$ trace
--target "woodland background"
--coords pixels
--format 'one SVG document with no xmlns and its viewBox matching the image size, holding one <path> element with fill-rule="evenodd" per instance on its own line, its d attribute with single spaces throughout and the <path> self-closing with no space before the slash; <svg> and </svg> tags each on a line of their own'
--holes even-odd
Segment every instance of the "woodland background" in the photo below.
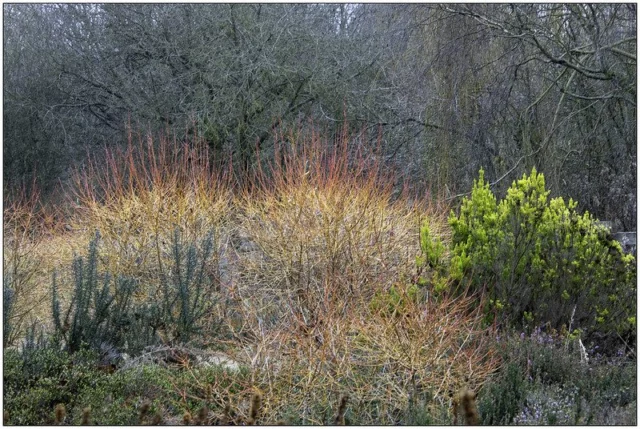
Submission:
<svg viewBox="0 0 640 429">
<path fill-rule="evenodd" d="M 512 180 L 535 167 L 545 175 L 551 194 L 571 197 L 598 219 L 613 221 L 614 230 L 636 230 L 636 60 L 636 4 L 466 4 L 335 4 L 170 4 L 148 5 L 106 4 L 4 4 L 3 180 L 6 199 L 16 190 L 36 184 L 44 195 L 55 198 L 57 186 L 68 183 L 74 168 L 81 166 L 88 156 L 100 157 L 105 146 L 111 149 L 127 145 L 127 129 L 162 132 L 188 139 L 197 134 L 220 160 L 231 160 L 236 170 L 255 168 L 257 158 L 268 159 L 274 154 L 274 133 L 289 129 L 319 129 L 336 136 L 347 123 L 351 134 L 365 142 L 380 143 L 383 165 L 397 172 L 396 186 L 406 183 L 419 192 L 435 188 L 449 198 L 468 191 L 481 166 L 497 194 L 504 193 Z"/>
<path fill-rule="evenodd" d="M 389 4 L 4 4 L 3 183 L 3 424 L 8 425 L 96 424 L 443 425 L 447 424 L 637 425 L 637 264 L 611 233 L 637 230 L 636 4 Z"/>
</svg>

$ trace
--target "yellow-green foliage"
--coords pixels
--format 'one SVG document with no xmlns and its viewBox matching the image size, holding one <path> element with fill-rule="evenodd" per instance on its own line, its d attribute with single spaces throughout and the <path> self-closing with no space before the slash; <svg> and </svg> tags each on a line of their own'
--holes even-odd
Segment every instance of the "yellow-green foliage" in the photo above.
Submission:
<svg viewBox="0 0 640 429">
<path fill-rule="evenodd" d="M 623 253 L 620 244 L 587 212 L 581 215 L 576 211 L 577 203 L 570 199 L 567 204 L 562 197 L 549 199 L 543 175 L 533 169 L 531 175 L 513 182 L 504 199 L 498 202 L 484 179 L 483 170 L 474 185 L 470 199 L 465 198 L 458 215 L 452 212 L 448 221 L 453 229 L 451 268 L 452 277 L 468 281 L 475 290 L 483 289 L 487 292 L 492 313 L 499 314 L 513 323 L 531 325 L 549 322 L 554 326 L 569 325 L 621 332 L 632 329 L 635 323 L 635 273 L 634 257 Z"/>
<path fill-rule="evenodd" d="M 403 315 L 407 310 L 408 312 L 409 303 L 415 304 L 417 302 L 418 298 L 419 289 L 417 285 L 410 284 L 412 285 L 397 284 L 392 286 L 388 291 L 380 292 L 376 292 L 370 304 L 371 311 L 380 311 L 382 315 L 389 316 L 393 315 L 396 316 Z"/>
<path fill-rule="evenodd" d="M 428 222 L 424 222 L 420 229 L 420 237 L 421 255 L 416 258 L 416 263 L 419 275 L 417 281 L 417 285 L 421 287 L 428 287 L 430 291 L 438 293 L 446 290 L 450 287 L 449 276 L 449 266 L 447 258 L 448 255 L 446 246 L 440 238 L 439 234 L 432 232 L 432 229 Z"/>
<path fill-rule="evenodd" d="M 430 226 L 425 222 L 420 231 L 420 241 L 422 254 L 417 259 L 418 266 L 427 265 L 431 267 L 436 267 L 441 264 L 445 251 L 444 244 L 438 238 L 432 235 Z"/>
</svg>

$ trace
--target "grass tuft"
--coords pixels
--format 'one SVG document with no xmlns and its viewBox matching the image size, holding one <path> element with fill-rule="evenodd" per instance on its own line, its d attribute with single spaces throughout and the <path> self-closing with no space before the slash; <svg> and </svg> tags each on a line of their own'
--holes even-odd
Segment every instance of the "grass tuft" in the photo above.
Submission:
<svg viewBox="0 0 640 429">
<path fill-rule="evenodd" d="M 190 425 L 192 421 L 192 417 L 189 411 L 185 411 L 183 415 L 183 424 L 186 425 Z"/>
<path fill-rule="evenodd" d="M 164 420 L 161 411 L 158 410 L 153 416 L 152 418 L 151 425 L 160 425 L 164 424 Z"/>
<path fill-rule="evenodd" d="M 346 408 L 348 400 L 348 395 L 343 395 L 340 399 L 340 400 L 338 408 L 335 419 L 334 420 L 334 425 L 340 426 L 344 426 L 345 424 L 345 416 Z"/>
<path fill-rule="evenodd" d="M 453 401 L 453 413 L 454 417 L 453 424 L 458 425 L 458 414 L 462 411 L 464 418 L 465 425 L 479 425 L 479 416 L 476 401 L 476 393 L 470 389 L 463 388 L 455 397 Z"/>
<path fill-rule="evenodd" d="M 86 426 L 90 425 L 91 407 L 85 407 L 82 412 L 81 424 L 82 426 Z"/>
<path fill-rule="evenodd" d="M 262 394 L 259 390 L 255 389 L 255 390 L 252 396 L 251 407 L 250 406 L 249 417 L 247 421 L 248 425 L 253 425 L 257 424 L 258 415 L 260 411 L 262 400 Z"/>
<path fill-rule="evenodd" d="M 208 407 L 204 404 L 198 411 L 198 413 L 196 419 L 196 425 L 208 425 L 209 411 Z"/>
<path fill-rule="evenodd" d="M 57 425 L 62 425 L 66 416 L 66 408 L 64 404 L 60 403 L 58 404 L 57 404 L 54 410 L 54 424 Z"/>
<path fill-rule="evenodd" d="M 151 408 L 151 403 L 148 401 L 146 401 L 141 404 L 138 417 L 138 425 L 143 425 L 146 418 Z"/>
</svg>

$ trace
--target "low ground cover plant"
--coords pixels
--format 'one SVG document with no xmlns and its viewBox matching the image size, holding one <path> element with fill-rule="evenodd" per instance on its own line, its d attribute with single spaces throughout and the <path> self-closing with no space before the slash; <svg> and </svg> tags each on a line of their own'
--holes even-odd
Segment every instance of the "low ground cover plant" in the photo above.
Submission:
<svg viewBox="0 0 640 429">
<path fill-rule="evenodd" d="M 514 332 L 501 338 L 501 356 L 504 363 L 501 371 L 494 373 L 479 393 L 479 408 L 483 425 L 588 425 L 635 424 L 637 405 L 637 365 L 635 360 L 624 356 L 624 348 L 619 349 L 614 356 L 604 356 L 591 349 L 586 360 L 576 339 L 572 339 L 555 332 L 545 332 L 545 329 L 537 328 L 530 335 Z"/>
</svg>

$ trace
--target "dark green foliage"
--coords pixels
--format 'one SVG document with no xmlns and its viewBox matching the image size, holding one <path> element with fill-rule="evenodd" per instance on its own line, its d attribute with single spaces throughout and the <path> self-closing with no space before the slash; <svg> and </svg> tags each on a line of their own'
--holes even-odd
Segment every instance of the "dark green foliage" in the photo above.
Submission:
<svg viewBox="0 0 640 429">
<path fill-rule="evenodd" d="M 42 351 L 54 346 L 45 335 L 42 327 L 38 327 L 37 323 L 33 322 L 27 330 L 22 349 L 23 369 L 28 373 L 35 375 L 42 373 L 42 368 L 39 366 L 42 362 L 35 358 Z"/>
<path fill-rule="evenodd" d="M 187 343 L 202 330 L 201 321 L 215 303 L 217 284 L 207 273 L 207 263 L 213 252 L 213 235 L 211 231 L 202 242 L 199 250 L 193 243 L 186 248 L 180 240 L 180 232 L 177 228 L 174 233 L 172 247 L 173 265 L 168 276 L 162 273 L 162 305 L 161 310 L 167 326 L 171 327 L 169 332 L 175 342 Z M 158 311 L 156 306 L 153 311 Z"/>
<path fill-rule="evenodd" d="M 543 175 L 534 170 L 529 177 L 525 176 L 513 184 L 502 201 L 498 202 L 484 179 L 483 170 L 473 188 L 471 198 L 463 201 L 459 214 L 451 214 L 449 221 L 453 231 L 450 270 L 455 279 L 468 281 L 473 289 L 486 292 L 489 302 L 489 311 L 508 323 L 530 327 L 547 323 L 557 328 L 562 326 L 622 334 L 635 329 L 635 281 L 636 275 L 633 256 L 622 253 L 620 245 L 587 213 L 581 215 L 576 212 L 576 203 L 571 200 L 566 204 L 562 198 L 548 199 Z"/>
<path fill-rule="evenodd" d="M 14 302 L 15 294 L 14 290 L 10 286 L 10 276 L 7 272 L 3 279 L 3 348 L 6 347 L 12 343 L 15 336 L 15 330 L 11 320 L 11 318 Z"/>
<path fill-rule="evenodd" d="M 121 424 L 110 414 L 118 408 L 122 408 L 122 399 L 129 398 L 129 403 L 138 404 L 149 401 L 152 405 L 147 414 L 151 417 L 160 406 L 170 415 L 182 415 L 186 409 L 194 416 L 198 416 L 198 411 L 205 406 L 211 407 L 215 404 L 206 402 L 206 385 L 215 384 L 221 389 L 229 389 L 230 394 L 236 394 L 242 391 L 248 381 L 248 372 L 235 373 L 231 376 L 223 370 L 216 368 L 198 368 L 191 370 L 173 369 L 149 366 L 126 371 L 120 374 L 121 379 L 113 378 L 108 383 L 86 391 L 83 395 L 85 402 L 98 404 L 104 401 L 104 397 L 114 392 L 113 397 L 122 398 L 119 405 L 117 400 L 105 407 L 98 417 L 107 424 Z M 185 403 L 180 392 L 188 393 L 188 398 Z M 139 411 L 134 417 L 138 418 Z M 128 424 L 137 424 L 137 422 L 132 422 Z M 221 409 L 214 410 L 219 413 Z M 122 410 L 121 415 L 126 413 Z"/>
<path fill-rule="evenodd" d="M 524 401 L 526 389 L 524 371 L 517 364 L 509 363 L 502 370 L 499 376 L 483 390 L 479 396 L 479 410 L 481 417 L 482 424 L 487 425 L 509 425 L 521 409 Z"/>
<path fill-rule="evenodd" d="M 488 425 L 532 424 L 536 425 L 557 424 L 567 425 L 602 424 L 635 424 L 635 404 L 637 400 L 637 365 L 623 356 L 612 359 L 592 356 L 589 362 L 585 362 L 578 351 L 571 348 L 573 340 L 543 333 L 538 328 L 531 336 L 519 335 L 504 340 L 502 357 L 506 363 L 489 381 L 479 393 L 479 407 L 482 423 Z"/>
<path fill-rule="evenodd" d="M 97 349 L 104 343 L 119 347 L 124 345 L 132 317 L 132 295 L 136 288 L 136 284 L 133 280 L 121 277 L 116 280 L 114 287 L 114 295 L 111 294 L 111 276 L 107 273 L 100 277 L 98 271 L 98 251 L 99 232 L 91 242 L 86 261 L 81 257 L 76 257 L 73 263 L 74 285 L 74 292 L 71 302 L 63 316 L 57 291 L 56 275 L 53 276 L 52 295 L 52 310 L 56 341 L 61 341 L 69 353 L 74 353 L 86 346 Z M 102 287 L 98 286 L 102 277 Z"/>
<path fill-rule="evenodd" d="M 126 338 L 127 347 L 126 352 L 133 356 L 138 354 L 143 351 L 146 347 L 160 343 L 159 331 L 165 328 L 165 320 L 163 315 L 157 302 L 150 303 L 144 303 L 136 304 L 130 312 L 130 316 L 125 321 L 129 324 L 124 326 L 128 327 Z"/>
<path fill-rule="evenodd" d="M 607 417 L 621 414 L 620 410 L 630 409 L 635 419 L 637 408 L 637 363 L 630 361 L 613 361 L 595 365 L 582 372 L 565 384 L 574 388 L 576 398 L 582 399 L 582 401 L 577 400 L 575 410 L 575 420 L 571 424 L 613 424 Z M 636 421 L 618 421 L 614 424 L 629 424 L 636 425 Z M 583 401 L 586 405 L 581 405 Z"/>
<path fill-rule="evenodd" d="M 52 297 L 52 312 L 55 331 L 54 336 L 55 342 L 65 347 L 69 353 L 74 353 L 86 346 L 95 350 L 115 349 L 134 354 L 141 352 L 145 347 L 159 342 L 159 331 L 163 332 L 167 340 L 174 343 L 187 343 L 201 330 L 203 318 L 208 315 L 216 299 L 216 283 L 207 273 L 207 263 L 213 251 L 213 237 L 210 233 L 203 241 L 199 249 L 193 243 L 186 248 L 180 241 L 180 233 L 176 229 L 172 248 L 173 264 L 169 269 L 169 275 L 160 274 L 158 294 L 154 294 L 145 302 L 135 303 L 133 297 L 138 285 L 135 281 L 124 277 L 119 277 L 112 283 L 110 273 L 99 274 L 97 265 L 99 233 L 90 243 L 87 258 L 77 257 L 73 264 L 74 292 L 69 306 L 63 313 L 58 295 L 57 277 L 53 276 Z"/>
<path fill-rule="evenodd" d="M 146 403 L 149 407 L 145 414 L 144 423 L 150 423 L 159 410 L 166 416 L 182 416 L 187 410 L 195 417 L 199 409 L 206 405 L 219 415 L 223 408 L 215 406 L 216 402 L 205 402 L 207 394 L 205 386 L 215 385 L 222 392 L 228 392 L 230 397 L 220 399 L 228 401 L 245 391 L 251 383 L 250 372 L 246 370 L 230 372 L 215 366 L 198 368 L 164 367 L 157 365 L 143 365 L 109 374 L 97 369 L 96 362 L 99 357 L 95 352 L 83 351 L 71 356 L 66 352 L 49 347 L 38 352 L 37 360 L 48 363 L 40 374 L 28 375 L 22 369 L 22 357 L 17 350 L 4 350 L 5 374 L 4 406 L 10 417 L 10 424 L 21 425 L 49 425 L 53 423 L 53 410 L 57 403 L 65 404 L 67 412 L 66 422 L 76 425 L 80 424 L 85 408 L 91 407 L 91 422 L 98 425 L 120 426 L 125 425 L 139 426 L 142 406 Z"/>
<path fill-rule="evenodd" d="M 77 399 L 78 393 L 85 387 L 95 383 L 107 374 L 99 372 L 97 365 L 98 356 L 95 352 L 87 351 L 81 351 L 72 356 L 50 344 L 40 343 L 35 347 L 26 345 L 22 352 L 14 349 L 6 349 L 3 356 L 4 366 L 3 380 L 4 384 L 4 408 L 9 411 L 11 425 L 52 424 L 53 410 L 58 403 L 73 405 Z"/>
<path fill-rule="evenodd" d="M 53 421 L 53 409 L 58 404 L 65 404 L 69 411 L 76 405 L 81 408 L 83 400 L 80 395 L 84 389 L 104 383 L 110 376 L 100 370 L 98 365 L 99 357 L 96 352 L 84 350 L 72 355 L 50 344 L 46 344 L 29 350 L 25 349 L 21 352 L 14 349 L 4 350 L 4 406 L 10 415 L 10 425 L 51 425 Z"/>
<path fill-rule="evenodd" d="M 418 394 L 416 398 L 411 398 L 407 405 L 407 408 L 397 422 L 398 425 L 409 426 L 426 426 L 443 425 L 450 422 L 449 407 L 441 404 L 437 405 L 428 398 L 429 395 L 422 394 Z"/>
<path fill-rule="evenodd" d="M 166 371 L 160 368 L 144 367 L 136 369 L 116 372 L 108 377 L 101 378 L 99 382 L 86 387 L 79 395 L 76 407 L 72 411 L 72 421 L 77 425 L 80 421 L 83 407 L 92 406 L 92 419 L 96 424 L 105 425 L 128 425 L 137 426 L 141 424 L 140 420 L 141 408 L 147 402 L 150 406 L 146 413 L 147 417 L 156 413 L 161 402 L 166 402 L 171 395 L 171 385 Z"/>
</svg>

